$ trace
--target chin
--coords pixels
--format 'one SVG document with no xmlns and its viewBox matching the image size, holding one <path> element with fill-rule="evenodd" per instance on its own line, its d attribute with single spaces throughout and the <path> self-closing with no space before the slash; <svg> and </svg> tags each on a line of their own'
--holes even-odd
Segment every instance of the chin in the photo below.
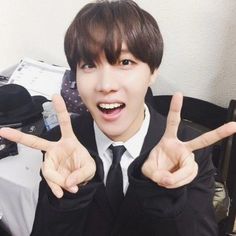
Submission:
<svg viewBox="0 0 236 236">
<path fill-rule="evenodd" d="M 125 130 L 121 129 L 117 129 L 117 126 L 116 129 L 112 129 L 111 127 L 109 128 L 105 128 L 101 129 L 104 134 L 109 138 L 114 141 L 123 141 L 123 142 L 127 140 L 124 140 L 125 132 Z"/>
</svg>

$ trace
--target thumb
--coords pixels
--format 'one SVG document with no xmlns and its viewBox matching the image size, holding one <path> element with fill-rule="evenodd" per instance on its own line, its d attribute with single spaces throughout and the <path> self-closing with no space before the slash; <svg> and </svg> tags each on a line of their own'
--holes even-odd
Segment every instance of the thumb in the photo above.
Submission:
<svg viewBox="0 0 236 236">
<path fill-rule="evenodd" d="M 79 187 L 86 184 L 90 179 L 92 179 L 95 173 L 95 168 L 88 166 L 90 165 L 84 165 L 86 166 L 82 166 L 72 172 L 66 179 L 65 183 L 68 188 L 74 188 L 75 190 L 75 186 L 77 186 Z"/>
</svg>

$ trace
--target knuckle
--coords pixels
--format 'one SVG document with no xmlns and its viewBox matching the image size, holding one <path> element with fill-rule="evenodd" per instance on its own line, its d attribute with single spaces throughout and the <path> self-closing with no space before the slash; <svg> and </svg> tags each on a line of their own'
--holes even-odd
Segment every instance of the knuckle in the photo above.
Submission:
<svg viewBox="0 0 236 236">
<path fill-rule="evenodd" d="M 149 166 L 147 162 L 146 162 L 142 165 L 141 169 L 142 173 L 146 176 L 149 174 L 150 170 L 151 169 L 147 166 Z"/>
<path fill-rule="evenodd" d="M 180 119 L 176 118 L 178 119 L 168 119 L 168 125 L 171 126 L 177 126 L 179 123 Z"/>
</svg>

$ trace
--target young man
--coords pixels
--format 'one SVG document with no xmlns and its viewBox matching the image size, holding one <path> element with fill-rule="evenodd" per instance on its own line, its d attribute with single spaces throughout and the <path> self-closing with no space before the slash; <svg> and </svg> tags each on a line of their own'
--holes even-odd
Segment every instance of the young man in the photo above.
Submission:
<svg viewBox="0 0 236 236">
<path fill-rule="evenodd" d="M 189 128 L 180 125 L 180 112 L 182 104 L 182 95 L 177 93 L 173 96 L 167 120 L 152 109 L 153 108 L 143 101 L 148 88 L 154 81 L 162 58 L 163 44 L 157 23 L 151 15 L 142 9 L 134 1 L 100 1 L 88 4 L 79 12 L 69 27 L 65 37 L 65 52 L 71 69 L 76 72 L 78 90 L 90 113 L 71 121 L 62 98 L 56 95 L 53 100 L 58 116 L 60 126 L 47 133 L 44 139 L 24 134 L 18 131 L 6 128 L 0 130 L 0 136 L 45 151 L 42 169 L 43 178 L 40 185 L 39 197 L 32 234 L 42 236 L 56 235 L 85 236 L 134 236 L 217 236 L 217 230 L 212 203 L 214 188 L 214 169 L 208 149 L 198 150 L 236 132 L 236 123 L 229 123 L 215 130 L 200 136 Z M 113 164 L 112 146 L 125 146 L 120 163 Z M 110 173 L 116 168 L 115 176 Z"/>
</svg>

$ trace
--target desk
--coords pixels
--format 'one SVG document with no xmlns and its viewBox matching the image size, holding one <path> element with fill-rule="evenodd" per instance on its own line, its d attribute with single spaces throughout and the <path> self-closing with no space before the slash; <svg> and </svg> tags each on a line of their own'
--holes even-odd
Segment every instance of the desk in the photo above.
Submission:
<svg viewBox="0 0 236 236">
<path fill-rule="evenodd" d="M 37 203 L 38 195 L 38 188 L 41 178 L 39 174 L 40 169 L 42 161 L 42 152 L 26 147 L 22 145 L 18 144 L 18 150 L 19 154 L 15 156 L 10 156 L 0 160 L 0 217 L 1 221 L 10 233 L 14 236 L 27 236 L 30 234 L 33 224 L 35 211 Z"/>
</svg>

